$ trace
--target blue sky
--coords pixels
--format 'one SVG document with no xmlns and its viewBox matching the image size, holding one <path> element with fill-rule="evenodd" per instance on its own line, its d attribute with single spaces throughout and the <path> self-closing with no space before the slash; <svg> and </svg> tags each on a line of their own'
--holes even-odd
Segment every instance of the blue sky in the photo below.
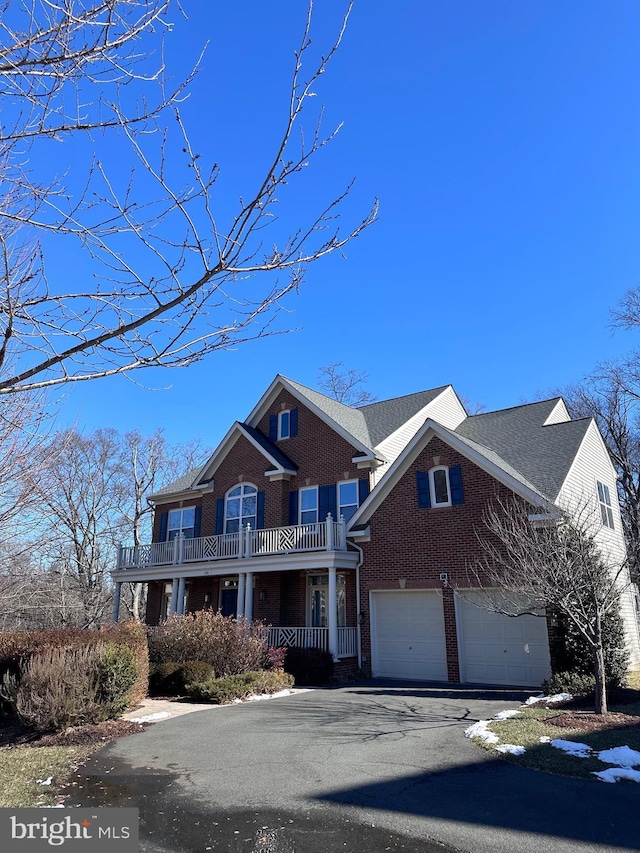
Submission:
<svg viewBox="0 0 640 853">
<path fill-rule="evenodd" d="M 277 372 L 315 387 L 320 365 L 335 361 L 369 373 L 368 388 L 379 400 L 451 382 L 460 394 L 491 409 L 514 405 L 581 378 L 601 360 L 615 358 L 636 345 L 636 335 L 609 329 L 609 310 L 640 279 L 640 114 L 637 82 L 640 78 L 640 6 L 631 0 L 514 3 L 509 0 L 459 0 L 455 2 L 358 0 L 343 46 L 317 90 L 328 128 L 344 120 L 344 128 L 283 201 L 285 222 L 293 223 L 335 196 L 353 176 L 357 183 L 344 211 L 346 225 L 365 214 L 375 196 L 380 197 L 380 220 L 347 248 L 344 258 L 332 257 L 311 267 L 299 296 L 288 297 L 276 328 L 296 331 L 242 346 L 186 369 L 80 384 L 59 397 L 59 422 L 89 430 L 102 426 L 150 431 L 161 425 L 172 442 L 196 437 L 215 445 L 234 419 L 244 418 Z M 168 65 L 179 77 L 206 39 L 211 43 L 185 113 L 197 145 L 223 168 L 222 203 L 232 203 L 273 147 L 286 105 L 288 74 L 305 15 L 305 0 L 210 2 L 192 0 L 187 21 L 179 21 L 168 43 Z M 339 21 L 340 2 L 316 0 L 314 46 L 326 48 Z"/>
</svg>

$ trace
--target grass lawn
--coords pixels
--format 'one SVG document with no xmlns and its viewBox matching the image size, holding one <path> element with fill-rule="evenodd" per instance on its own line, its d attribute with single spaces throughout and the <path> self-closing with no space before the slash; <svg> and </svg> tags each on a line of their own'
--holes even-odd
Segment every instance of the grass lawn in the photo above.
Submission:
<svg viewBox="0 0 640 853">
<path fill-rule="evenodd" d="M 605 719 L 569 706 L 547 708 L 532 706 L 520 709 L 519 715 L 503 721 L 493 721 L 489 729 L 500 738 L 500 744 L 489 744 L 479 739 L 474 739 L 478 745 L 515 764 L 544 771 L 598 781 L 592 773 L 613 766 L 600 761 L 598 757 L 579 758 L 568 754 L 546 742 L 541 742 L 541 738 L 558 739 L 587 744 L 595 752 L 625 745 L 640 753 L 640 673 L 633 673 L 628 680 L 630 690 L 639 691 L 636 696 L 628 695 L 624 704 L 610 703 L 610 714 Z M 511 744 L 525 747 L 526 751 L 521 755 L 496 752 L 496 747 L 502 744 Z"/>
<path fill-rule="evenodd" d="M 56 794 L 74 769 L 86 759 L 94 748 L 85 746 L 81 747 L 39 747 L 23 745 L 12 747 L 0 747 L 0 807 L 33 807 L 43 805 L 53 805 L 56 801 Z M 37 779 L 46 780 L 53 775 L 51 785 L 38 784 Z"/>
</svg>

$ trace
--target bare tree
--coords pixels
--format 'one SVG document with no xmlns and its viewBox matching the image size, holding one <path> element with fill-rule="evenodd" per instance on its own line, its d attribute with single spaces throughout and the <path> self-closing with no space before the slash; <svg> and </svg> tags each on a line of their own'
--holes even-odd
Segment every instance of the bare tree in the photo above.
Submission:
<svg viewBox="0 0 640 853">
<path fill-rule="evenodd" d="M 212 352 L 276 332 L 270 325 L 282 298 L 300 287 L 309 264 L 342 248 L 375 220 L 377 205 L 343 231 L 336 222 L 349 189 L 323 202 L 306 222 L 295 213 L 288 223 L 281 193 L 340 129 L 322 130 L 322 108 L 307 116 L 321 78 L 342 43 L 354 0 L 348 3 L 333 43 L 319 56 L 312 47 L 310 2 L 298 49 L 294 52 L 289 91 L 282 109 L 282 132 L 265 161 L 264 171 L 252 186 L 239 187 L 236 210 L 217 209 L 214 191 L 220 170 L 213 159 L 193 146 L 183 116 L 182 104 L 192 77 L 171 88 L 164 64 L 163 38 L 180 6 L 167 0 L 6 0 L 0 12 L 0 95 L 3 105 L 0 133 L 0 393 L 53 386 L 155 366 L 186 366 Z M 42 165 L 54 161 L 59 141 L 76 146 L 66 153 L 93 154 L 81 187 L 68 175 L 52 174 Z M 62 240 L 70 269 L 88 271 L 49 282 L 44 256 Z"/>
<path fill-rule="evenodd" d="M 318 386 L 322 391 L 339 402 L 355 407 L 365 405 L 375 401 L 375 397 L 362 386 L 368 381 L 368 374 L 364 371 L 360 371 L 350 368 L 345 368 L 343 362 L 337 361 L 319 367 L 319 378 Z"/>
<path fill-rule="evenodd" d="M 486 510 L 484 528 L 476 533 L 484 556 L 473 569 L 474 582 L 485 591 L 482 607 L 514 617 L 527 613 L 539 615 L 540 610 L 551 610 L 563 614 L 575 627 L 592 649 L 595 684 L 595 711 L 599 714 L 607 713 L 607 697 L 604 652 L 604 633 L 606 620 L 619 608 L 620 597 L 629 583 L 627 565 L 619 565 L 604 552 L 597 542 L 591 509 L 586 502 L 569 514 L 555 507 L 533 508 L 515 499 L 510 502 L 498 500 Z"/>
<path fill-rule="evenodd" d="M 146 536 L 150 542 L 153 509 L 146 498 L 165 484 L 191 469 L 209 455 L 209 451 L 197 441 L 176 445 L 169 445 L 160 429 L 149 436 L 144 436 L 138 431 L 130 431 L 124 434 L 120 455 L 124 478 L 126 497 L 121 507 L 126 538 L 131 537 L 135 546 L 140 546 Z M 147 587 L 141 583 L 125 584 L 123 602 L 135 619 L 142 619 L 145 603 L 144 594 Z"/>
</svg>

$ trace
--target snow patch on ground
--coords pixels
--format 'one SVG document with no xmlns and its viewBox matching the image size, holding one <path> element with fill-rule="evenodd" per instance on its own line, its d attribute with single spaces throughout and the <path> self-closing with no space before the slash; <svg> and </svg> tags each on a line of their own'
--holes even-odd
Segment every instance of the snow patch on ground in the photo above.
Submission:
<svg viewBox="0 0 640 853">
<path fill-rule="evenodd" d="M 630 748 L 629 746 L 620 746 L 598 752 L 598 758 L 604 763 L 616 765 L 623 768 L 632 768 L 640 765 L 640 752 Z"/>
<path fill-rule="evenodd" d="M 244 702 L 268 700 L 273 698 L 277 698 L 291 695 L 291 691 L 287 689 L 282 689 L 284 690 L 269 694 L 253 694 L 243 699 L 237 698 L 233 700 L 233 704 L 243 704 Z"/>
<path fill-rule="evenodd" d="M 165 711 L 153 713 L 142 717 L 129 718 L 130 721 L 135 723 L 156 722 L 160 720 L 169 718 L 171 716 L 169 712 Z"/>
<path fill-rule="evenodd" d="M 470 738 L 477 737 L 489 744 L 499 744 L 499 737 L 493 732 L 489 731 L 488 726 L 491 721 L 484 720 L 477 722 L 465 730 L 465 737 Z"/>
<path fill-rule="evenodd" d="M 592 748 L 587 744 L 559 739 L 551 740 L 551 746 L 561 750 L 568 754 L 578 758 L 587 758 L 592 756 Z"/>
<path fill-rule="evenodd" d="M 502 753 L 506 753 L 514 755 L 523 755 L 526 751 L 525 747 L 519 745 L 509 744 L 499 744 L 501 745 L 496 746 L 496 751 Z"/>
<path fill-rule="evenodd" d="M 568 693 L 561 693 L 550 696 L 541 695 L 529 697 L 529 698 L 525 700 L 524 705 L 527 706 L 535 704 L 544 701 L 550 703 L 557 703 L 569 701 L 574 697 Z"/>
<path fill-rule="evenodd" d="M 539 742 L 542 743 L 550 743 L 551 741 L 551 737 L 547 736 L 542 736 L 539 738 Z"/>
<path fill-rule="evenodd" d="M 521 712 L 518 710 L 506 710 L 500 712 L 493 717 L 493 720 L 498 721 L 509 719 L 515 716 L 520 715 Z"/>
<path fill-rule="evenodd" d="M 603 782 L 614 783 L 620 780 L 626 780 L 640 783 L 640 772 L 631 768 L 625 767 L 612 767 L 602 771 L 594 771 L 593 774 Z"/>
</svg>

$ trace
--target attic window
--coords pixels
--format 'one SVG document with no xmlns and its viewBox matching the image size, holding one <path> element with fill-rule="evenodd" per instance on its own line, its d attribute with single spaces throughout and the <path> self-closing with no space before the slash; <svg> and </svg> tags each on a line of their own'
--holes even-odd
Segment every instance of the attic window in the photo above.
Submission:
<svg viewBox="0 0 640 853">
<path fill-rule="evenodd" d="M 290 410 L 283 410 L 278 415 L 278 440 L 287 439 L 291 437 L 291 414 Z"/>
<path fill-rule="evenodd" d="M 600 508 L 602 525 L 614 530 L 614 523 L 611 500 L 610 491 L 608 486 L 597 480 L 597 491 Z"/>
<path fill-rule="evenodd" d="M 451 505 L 448 471 L 446 467 L 439 467 L 429 470 L 429 480 L 431 499 L 431 505 L 435 507 Z"/>
</svg>

